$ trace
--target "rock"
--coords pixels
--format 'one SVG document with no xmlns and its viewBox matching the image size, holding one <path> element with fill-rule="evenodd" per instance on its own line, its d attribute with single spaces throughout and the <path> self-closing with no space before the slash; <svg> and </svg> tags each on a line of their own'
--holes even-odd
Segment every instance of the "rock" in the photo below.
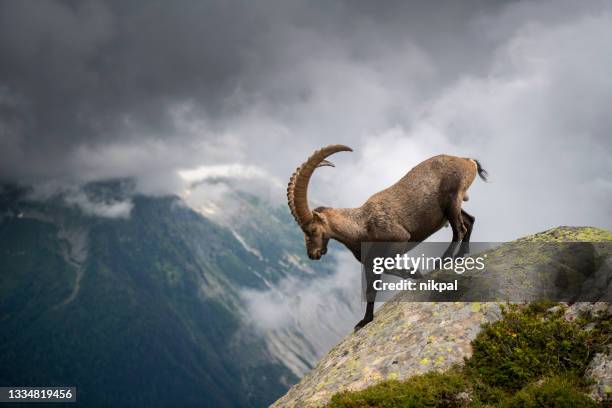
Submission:
<svg viewBox="0 0 612 408">
<path fill-rule="evenodd" d="M 388 302 L 380 308 L 374 321 L 355 334 L 351 334 L 329 352 L 321 362 L 272 407 L 296 407 L 324 405 L 336 392 L 346 390 L 358 390 L 387 379 L 402 380 L 432 370 L 444 371 L 454 364 L 463 362 L 463 358 L 471 355 L 470 343 L 479 331 L 481 323 L 500 319 L 500 307 L 494 303 L 424 303 Z"/>
<path fill-rule="evenodd" d="M 603 319 L 612 317 L 612 303 L 606 302 L 577 302 L 567 307 L 564 314 L 566 320 L 571 321 L 581 316 L 583 316 L 589 319 Z"/>
<path fill-rule="evenodd" d="M 308 375 L 271 406 L 276 407 L 301 407 L 324 406 L 336 392 L 360 390 L 384 380 L 403 380 L 415 375 L 434 370 L 443 371 L 455 364 L 461 364 L 472 352 L 470 342 L 476 337 L 483 323 L 498 320 L 501 316 L 500 303 L 458 302 L 409 302 L 404 294 L 384 304 L 376 313 L 374 321 L 356 333 L 350 334 L 330 351 Z M 527 265 L 521 257 L 528 246 L 523 243 L 537 241 L 612 241 L 612 233 L 594 228 L 562 227 L 519 240 L 512 257 L 504 258 L 504 269 L 508 271 L 519 270 L 520 274 L 507 273 L 505 279 L 515 279 L 520 286 L 525 280 L 525 274 L 542 271 L 536 257 L 531 257 Z M 597 357 L 589 368 L 589 374 L 595 382 L 593 395 L 603 397 L 610 386 L 610 360 L 608 354 Z M 600 316 L 610 313 L 610 305 L 604 302 L 593 303 L 576 303 L 569 308 L 565 318 L 574 319 L 582 313 Z M 512 264 L 512 259 L 516 259 L 516 264 Z"/>
<path fill-rule="evenodd" d="M 594 383 L 588 388 L 590 389 L 589 396 L 596 401 L 601 402 L 612 403 L 612 346 L 611 344 L 605 352 L 596 354 L 590 362 L 585 374 L 585 378 Z M 610 319 L 612 316 L 612 304 L 607 302 L 597 302 L 593 303 L 585 302 L 579 302 L 569 306 L 565 311 L 565 318 L 570 321 L 580 317 L 584 317 L 590 320 L 593 319 L 601 320 Z M 590 330 L 595 326 L 596 322 L 589 322 L 584 326 L 584 330 Z"/>
<path fill-rule="evenodd" d="M 589 395 L 596 401 L 601 402 L 612 403 L 612 346 L 604 353 L 599 353 L 594 356 L 587 369 L 585 376 L 587 379 L 593 381 L 593 383 L 590 387 L 590 391 Z"/>
<path fill-rule="evenodd" d="M 467 392 L 462 392 L 456 395 L 456 400 L 461 403 L 464 404 L 466 404 L 472 401 L 472 399 L 469 393 Z"/>
</svg>

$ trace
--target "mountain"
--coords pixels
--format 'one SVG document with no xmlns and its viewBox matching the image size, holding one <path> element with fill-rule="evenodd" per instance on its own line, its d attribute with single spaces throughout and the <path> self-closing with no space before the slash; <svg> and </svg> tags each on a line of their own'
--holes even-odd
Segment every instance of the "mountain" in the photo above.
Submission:
<svg viewBox="0 0 612 408">
<path fill-rule="evenodd" d="M 274 403 L 273 407 L 326 406 L 334 394 L 345 391 L 351 391 L 339 406 L 363 407 L 368 406 L 479 406 L 476 401 L 459 401 L 463 389 L 457 391 L 457 400 L 445 403 L 443 396 L 430 395 L 422 396 L 422 390 L 429 392 L 435 388 L 431 372 L 449 371 L 472 355 L 472 344 L 482 329 L 481 325 L 498 321 L 503 315 L 500 309 L 501 302 L 425 302 L 412 292 L 403 292 L 376 311 L 374 321 L 358 332 L 347 336 L 329 351 L 307 375 L 285 395 Z M 588 288 L 602 294 L 608 303 L 612 292 L 612 232 L 595 228 L 560 227 L 504 244 L 486 253 L 492 267 L 503 265 L 506 278 L 504 289 L 524 288 L 529 289 L 531 284 L 540 280 L 548 282 L 565 280 L 579 272 L 582 280 L 580 285 L 566 286 L 578 290 Z M 594 382 L 597 389 L 591 391 L 600 401 L 606 392 L 612 403 L 612 348 L 610 328 L 612 309 L 607 302 L 588 303 L 578 302 L 568 309 L 566 316 L 585 325 L 569 328 L 574 332 L 585 332 L 593 329 L 593 322 L 581 322 L 575 310 L 597 312 L 604 328 L 603 350 L 586 350 L 588 361 L 581 361 L 591 376 L 585 384 Z M 525 361 L 527 367 L 537 364 L 538 357 L 531 354 L 512 355 L 510 363 Z M 545 339 L 536 339 L 538 344 L 549 347 L 554 333 L 545 325 Z M 522 402 L 510 406 L 584 406 L 575 404 L 549 405 L 541 400 L 539 404 L 527 405 Z M 558 254 L 543 253 L 542 249 L 555 242 L 561 242 L 556 248 Z M 525 333 L 512 332 L 503 327 L 495 332 L 514 337 Z M 522 375 L 526 367 L 512 367 L 510 377 Z M 420 391 L 408 387 L 412 384 L 418 384 L 421 379 L 427 380 Z M 564 335 L 560 335 L 559 349 L 566 347 Z M 447 384 L 455 377 L 447 376 L 440 381 Z M 512 353 L 512 343 L 501 351 Z M 586 245 L 564 245 L 577 242 L 593 243 Z M 383 382 L 402 380 L 405 385 Z M 581 249 L 591 248 L 588 258 Z M 555 350 L 551 348 L 549 352 L 562 359 Z M 498 344 L 503 341 L 503 336 L 493 341 Z M 562 325 L 554 315 L 553 323 Z M 502 277 L 496 277 L 495 282 L 502 282 Z M 443 393 L 449 393 L 448 389 L 440 388 Z M 575 268 L 567 268 L 572 261 Z"/>
<path fill-rule="evenodd" d="M 259 332 L 265 337 L 267 346 L 274 357 L 282 361 L 298 377 L 302 377 L 336 342 L 353 329 L 354 322 L 360 319 L 363 313 L 363 306 L 360 296 L 361 284 L 360 267 L 351 254 L 335 241 L 330 242 L 330 253 L 322 263 L 306 259 L 302 234 L 289 213 L 285 204 L 279 206 L 269 205 L 261 199 L 234 187 L 219 203 L 209 199 L 203 208 L 196 207 L 201 213 L 228 229 L 249 251 L 279 267 L 283 277 L 270 283 L 265 290 L 247 290 L 242 292 L 247 302 L 248 318 Z"/>
<path fill-rule="evenodd" d="M 79 401 L 89 406 L 264 406 L 283 394 L 326 350 L 300 333 L 300 325 L 309 320 L 292 313 L 288 325 L 264 329 L 253 312 L 252 297 L 266 299 L 270 293 L 281 293 L 288 280 L 304 285 L 334 276 L 336 265 L 333 259 L 315 264 L 304 259 L 303 239 L 284 206 L 273 206 L 243 192 L 232 192 L 232 199 L 241 203 L 243 211 L 235 224 L 190 209 L 179 197 L 149 197 L 133 194 L 121 183 L 99 183 L 85 188 L 86 203 L 100 203 L 96 209 L 114 208 L 123 200 L 129 200 L 129 214 L 106 211 L 102 218 L 78 203 L 84 198 L 72 199 L 59 195 L 33 200 L 27 190 L 5 185 L 0 192 L 0 383 L 4 385 L 77 386 Z M 325 344 L 336 342 L 339 332 L 327 339 Z M 341 311 L 351 310 L 350 306 L 331 306 Z M 349 316 L 347 325 L 355 319 Z"/>
</svg>

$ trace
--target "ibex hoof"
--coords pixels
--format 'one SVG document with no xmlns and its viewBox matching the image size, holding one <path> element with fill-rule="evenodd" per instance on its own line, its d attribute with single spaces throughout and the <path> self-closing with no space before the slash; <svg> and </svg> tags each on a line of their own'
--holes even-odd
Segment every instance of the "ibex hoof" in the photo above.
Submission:
<svg viewBox="0 0 612 408">
<path fill-rule="evenodd" d="M 354 332 L 356 333 L 357 332 L 362 328 L 372 321 L 373 320 L 369 320 L 363 319 L 357 323 L 354 328 Z"/>
</svg>

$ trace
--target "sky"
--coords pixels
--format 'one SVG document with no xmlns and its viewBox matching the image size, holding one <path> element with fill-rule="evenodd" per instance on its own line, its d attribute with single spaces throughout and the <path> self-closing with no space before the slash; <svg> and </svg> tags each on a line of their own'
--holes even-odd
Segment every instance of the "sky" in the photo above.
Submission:
<svg viewBox="0 0 612 408">
<path fill-rule="evenodd" d="M 478 158 L 491 175 L 491 183 L 475 180 L 464 208 L 477 217 L 472 240 L 502 241 L 561 225 L 592 225 L 612 229 L 612 114 L 612 3 L 605 1 L 442 1 L 436 2 L 336 0 L 306 1 L 91 1 L 0 1 L 0 180 L 35 186 L 41 197 L 55 191 L 69 192 L 68 199 L 92 214 L 113 217 L 130 215 L 131 203 L 92 203 L 79 189 L 86 182 L 118 178 L 133 178 L 141 194 L 183 194 L 190 188 L 193 194 L 185 199 L 196 208 L 207 200 L 219 200 L 219 191 L 200 181 L 221 176 L 242 180 L 248 188 L 277 204 L 284 203 L 284 188 L 292 171 L 315 149 L 334 142 L 351 146 L 355 151 L 331 157 L 338 167 L 319 169 L 311 182 L 313 205 L 352 207 L 361 205 L 370 195 L 394 182 L 421 161 L 440 153 Z M 451 231 L 442 231 L 440 236 L 447 239 Z"/>
</svg>

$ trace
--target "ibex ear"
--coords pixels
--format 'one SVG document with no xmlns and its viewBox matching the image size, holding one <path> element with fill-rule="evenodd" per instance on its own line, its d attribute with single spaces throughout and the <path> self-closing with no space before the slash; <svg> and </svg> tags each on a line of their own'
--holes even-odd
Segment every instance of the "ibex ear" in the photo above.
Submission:
<svg viewBox="0 0 612 408">
<path fill-rule="evenodd" d="M 317 211 L 312 211 L 313 219 L 314 221 L 321 222 L 325 222 L 326 220 L 326 219 L 325 215 Z"/>
</svg>

